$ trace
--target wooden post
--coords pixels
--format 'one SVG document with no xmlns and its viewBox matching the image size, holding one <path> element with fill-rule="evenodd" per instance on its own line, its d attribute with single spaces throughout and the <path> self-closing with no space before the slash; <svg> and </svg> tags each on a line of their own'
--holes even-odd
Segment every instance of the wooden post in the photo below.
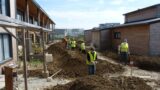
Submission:
<svg viewBox="0 0 160 90">
<path fill-rule="evenodd" d="M 26 90 L 28 90 L 27 79 L 27 70 L 26 63 L 27 59 L 26 54 L 26 44 L 25 33 L 25 29 L 23 30 L 22 28 L 23 36 L 23 55 L 24 59 L 23 57 L 24 61 L 23 59 L 23 65 L 24 75 L 25 89 Z"/>
<path fill-rule="evenodd" d="M 29 30 L 27 30 L 26 35 L 27 42 L 26 45 L 27 43 L 26 48 L 27 48 L 26 51 L 26 56 L 28 57 L 26 57 L 29 62 L 30 60 L 30 47 L 29 43 L 30 45 L 29 41 L 30 43 L 29 38 L 30 38 L 29 34 Z M 25 3 L 26 7 L 25 16 L 25 20 L 28 24 L 29 22 L 29 0 L 24 1 L 27 3 Z"/>
<path fill-rule="evenodd" d="M 43 73 L 44 75 L 42 76 L 47 77 L 49 76 L 49 74 L 47 70 L 46 60 L 45 55 L 45 47 L 44 38 L 44 34 L 43 29 L 41 32 L 42 36 L 41 34 L 42 38 L 42 42 L 43 52 L 43 67 L 44 71 Z"/>
</svg>

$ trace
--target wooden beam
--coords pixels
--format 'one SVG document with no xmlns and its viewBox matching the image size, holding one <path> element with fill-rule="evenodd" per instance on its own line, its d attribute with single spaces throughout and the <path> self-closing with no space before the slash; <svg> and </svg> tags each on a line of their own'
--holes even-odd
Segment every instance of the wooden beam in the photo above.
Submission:
<svg viewBox="0 0 160 90">
<path fill-rule="evenodd" d="M 25 30 L 22 30 L 23 34 L 23 58 L 24 56 L 23 64 L 24 76 L 25 90 L 28 90 L 28 86 L 27 77 L 27 66 L 26 63 L 27 59 L 26 55 L 27 57 L 26 52 L 26 43 L 25 34 Z"/>
<path fill-rule="evenodd" d="M 22 41 L 18 38 L 7 29 L 6 27 L 2 26 L 3 29 L 8 32 L 11 36 L 15 38 L 16 40 L 20 41 Z"/>
<path fill-rule="evenodd" d="M 49 76 L 48 73 L 46 62 L 45 53 L 45 48 L 44 37 L 44 33 L 43 29 L 41 30 L 42 42 L 43 54 L 43 65 L 44 73 L 44 77 L 48 77 Z"/>
</svg>

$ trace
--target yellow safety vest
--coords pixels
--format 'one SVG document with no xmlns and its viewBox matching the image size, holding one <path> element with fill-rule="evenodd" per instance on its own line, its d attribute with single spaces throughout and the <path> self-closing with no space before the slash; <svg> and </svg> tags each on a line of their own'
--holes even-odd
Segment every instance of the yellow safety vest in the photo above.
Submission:
<svg viewBox="0 0 160 90">
<path fill-rule="evenodd" d="M 90 62 L 89 60 L 86 60 L 86 64 L 88 65 L 92 65 L 93 63 L 96 59 L 97 54 L 94 50 L 94 54 L 91 53 L 91 51 L 88 52 L 90 58 Z"/>
<path fill-rule="evenodd" d="M 129 49 L 128 43 L 124 42 L 122 44 L 121 42 L 120 48 L 120 52 L 128 52 L 128 47 Z"/>
<path fill-rule="evenodd" d="M 85 50 L 85 43 L 81 43 L 81 50 Z"/>
<path fill-rule="evenodd" d="M 76 47 L 76 41 L 71 41 L 71 47 Z"/>
</svg>

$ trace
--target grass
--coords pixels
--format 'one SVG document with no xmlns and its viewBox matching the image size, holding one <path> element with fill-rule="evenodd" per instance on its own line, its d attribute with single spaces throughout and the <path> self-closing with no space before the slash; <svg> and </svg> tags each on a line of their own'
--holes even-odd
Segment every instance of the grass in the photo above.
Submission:
<svg viewBox="0 0 160 90">
<path fill-rule="evenodd" d="M 28 63 L 30 67 L 37 67 L 35 68 L 42 66 L 43 64 L 42 60 L 37 59 L 33 59 L 28 62 Z"/>
</svg>

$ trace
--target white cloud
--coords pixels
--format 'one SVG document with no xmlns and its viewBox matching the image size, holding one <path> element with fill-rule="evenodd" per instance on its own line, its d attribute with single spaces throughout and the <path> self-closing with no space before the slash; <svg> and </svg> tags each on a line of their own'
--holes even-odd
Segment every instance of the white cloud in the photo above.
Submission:
<svg viewBox="0 0 160 90">
<path fill-rule="evenodd" d="M 58 21 L 60 20 L 55 21 L 57 23 L 57 27 L 60 28 L 79 28 L 77 27 L 82 28 L 90 28 L 94 27 L 99 25 L 97 24 L 104 23 L 109 22 L 107 23 L 118 22 L 123 23 L 124 19 L 123 20 L 123 15 L 121 15 L 125 12 L 122 10 L 117 10 L 119 11 L 115 10 L 116 11 L 110 10 L 104 10 L 102 11 L 86 11 L 82 12 L 78 11 L 49 11 L 49 14 L 53 17 L 53 21 L 54 19 L 54 17 L 60 19 L 64 21 L 65 22 L 60 24 Z"/>
<path fill-rule="evenodd" d="M 112 0 L 110 4 L 113 5 L 122 5 L 124 3 L 128 2 L 129 3 L 137 1 L 135 0 Z"/>
<path fill-rule="evenodd" d="M 78 2 L 80 0 L 68 0 L 66 1 L 73 2 Z"/>
<path fill-rule="evenodd" d="M 135 2 L 137 0 L 126 0 L 129 2 Z"/>
<path fill-rule="evenodd" d="M 119 5 L 123 4 L 124 0 L 112 0 L 111 3 L 113 5 Z"/>
<path fill-rule="evenodd" d="M 100 4 L 104 4 L 106 2 L 103 0 L 98 0 L 99 5 Z"/>
</svg>

